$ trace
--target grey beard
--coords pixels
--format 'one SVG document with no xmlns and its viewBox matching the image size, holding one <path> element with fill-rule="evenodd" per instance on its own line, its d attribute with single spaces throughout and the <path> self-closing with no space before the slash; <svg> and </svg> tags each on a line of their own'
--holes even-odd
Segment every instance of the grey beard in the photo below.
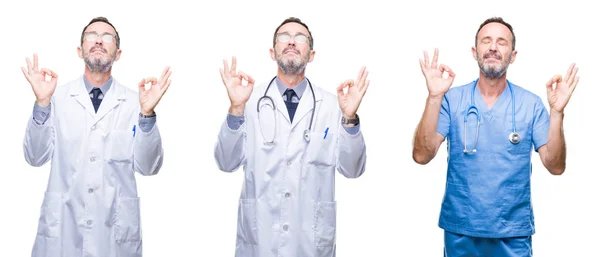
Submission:
<svg viewBox="0 0 600 257">
<path fill-rule="evenodd" d="M 113 64 L 113 60 L 112 59 L 104 63 L 101 59 L 97 59 L 95 62 L 88 58 L 89 59 L 85 59 L 85 61 L 86 65 L 91 72 L 104 73 L 108 72 L 111 68 Z"/>
<path fill-rule="evenodd" d="M 306 65 L 306 63 L 302 62 L 299 64 L 293 62 L 285 63 L 283 60 L 279 59 L 277 61 L 278 65 L 284 73 L 284 74 L 291 75 L 298 75 L 302 73 L 305 69 Z"/>
<path fill-rule="evenodd" d="M 485 77 L 492 79 L 496 79 L 499 78 L 505 74 L 506 70 L 506 69 L 502 67 L 499 69 L 492 69 L 494 68 L 489 69 L 485 69 L 483 65 L 480 65 L 480 69 Z"/>
</svg>

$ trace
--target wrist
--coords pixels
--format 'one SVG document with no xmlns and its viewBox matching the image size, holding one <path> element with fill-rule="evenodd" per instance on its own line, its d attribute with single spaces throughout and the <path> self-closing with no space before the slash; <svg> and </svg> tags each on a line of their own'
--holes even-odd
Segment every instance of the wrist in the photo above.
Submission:
<svg viewBox="0 0 600 257">
<path fill-rule="evenodd" d="M 36 104 L 40 106 L 41 107 L 47 107 L 51 102 L 49 98 L 45 98 L 43 99 L 38 99 L 36 100 Z"/>
<path fill-rule="evenodd" d="M 229 109 L 229 113 L 232 115 L 237 116 L 241 116 L 244 114 L 245 104 L 232 104 Z"/>
<path fill-rule="evenodd" d="M 564 116 L 564 111 L 559 111 L 552 109 L 550 111 L 550 116 L 552 117 L 559 118 L 563 118 Z"/>
<path fill-rule="evenodd" d="M 142 115 L 140 116 L 147 117 L 152 117 L 157 115 L 155 113 L 154 110 L 141 110 L 140 114 Z"/>
</svg>

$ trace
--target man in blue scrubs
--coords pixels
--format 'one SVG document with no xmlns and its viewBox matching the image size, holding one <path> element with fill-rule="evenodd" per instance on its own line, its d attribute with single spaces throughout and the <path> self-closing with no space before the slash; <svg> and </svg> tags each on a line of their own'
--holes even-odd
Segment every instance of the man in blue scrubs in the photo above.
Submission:
<svg viewBox="0 0 600 257">
<path fill-rule="evenodd" d="M 448 160 L 447 181 L 439 221 L 440 228 L 444 229 L 444 256 L 452 257 L 467 256 L 532 256 L 531 236 L 535 233 L 533 213 L 530 194 L 531 157 L 532 149 L 539 153 L 542 163 L 551 174 L 560 175 L 565 171 L 566 150 L 562 126 L 565 108 L 579 80 L 575 63 L 569 67 L 565 76 L 556 75 L 546 83 L 550 109 L 548 113 L 541 98 L 506 79 L 508 66 L 515 61 L 517 53 L 515 49 L 515 38 L 511 25 L 496 17 L 485 20 L 477 30 L 475 45 L 472 49 L 472 53 L 480 68 L 479 78 L 467 84 L 449 89 L 456 75 L 449 67 L 442 64 L 438 66 L 438 50 L 436 49 L 431 63 L 426 52 L 420 63 L 429 93 L 423 115 L 415 133 L 413 153 L 413 159 L 420 164 L 426 164 L 434 158 L 442 142 L 448 138 Z"/>
</svg>

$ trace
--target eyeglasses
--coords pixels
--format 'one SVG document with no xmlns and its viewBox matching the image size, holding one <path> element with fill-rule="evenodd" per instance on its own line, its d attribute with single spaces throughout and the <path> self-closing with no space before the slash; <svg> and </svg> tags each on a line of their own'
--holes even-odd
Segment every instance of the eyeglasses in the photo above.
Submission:
<svg viewBox="0 0 600 257">
<path fill-rule="evenodd" d="M 277 38 L 279 42 L 286 43 L 290 41 L 291 37 L 291 35 L 290 34 L 286 32 L 287 33 L 279 33 L 277 34 Z M 298 43 L 306 43 L 308 40 L 309 38 L 310 37 L 304 34 L 297 34 L 295 35 L 294 36 L 294 41 Z"/>
<path fill-rule="evenodd" d="M 84 35 L 86 41 L 94 42 L 97 41 L 97 40 L 99 36 L 101 37 L 103 42 L 106 43 L 113 43 L 113 38 L 117 38 L 115 37 L 117 36 L 109 33 L 104 33 L 100 35 L 98 33 L 94 32 L 85 32 Z"/>
</svg>

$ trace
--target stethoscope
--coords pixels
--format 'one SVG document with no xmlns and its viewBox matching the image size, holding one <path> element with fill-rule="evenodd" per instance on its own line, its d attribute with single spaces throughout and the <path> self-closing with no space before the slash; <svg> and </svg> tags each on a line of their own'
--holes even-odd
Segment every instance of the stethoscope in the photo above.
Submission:
<svg viewBox="0 0 600 257">
<path fill-rule="evenodd" d="M 464 117 L 464 133 L 465 141 L 463 153 L 476 153 L 476 146 L 478 139 L 478 134 L 480 123 L 481 118 L 479 114 L 478 108 L 474 104 L 474 94 L 478 80 L 478 78 L 474 83 L 474 84 L 471 96 L 471 105 L 468 107 Z M 476 114 L 477 119 L 476 136 L 473 150 L 467 150 L 467 116 L 472 113 Z M 518 144 L 521 138 L 518 132 L 516 132 L 515 111 L 515 102 L 513 90 L 510 82 L 507 82 L 511 94 L 512 108 L 512 133 L 510 133 L 508 137 L 509 141 L 513 144 Z"/>
<path fill-rule="evenodd" d="M 270 106 L 273 111 L 273 118 L 274 116 L 273 122 L 276 118 L 276 107 L 273 100 L 270 96 L 267 96 L 267 93 L 270 87 L 273 82 L 277 77 L 276 75 L 269 83 L 265 91 L 263 96 L 258 100 L 257 105 L 257 110 L 259 119 L 259 123 L 261 123 L 260 113 L 261 103 L 264 99 L 269 101 L 264 105 Z M 311 117 L 308 129 L 305 130 L 303 135 L 304 139 L 308 142 L 310 141 L 310 134 L 311 130 L 316 107 L 316 99 L 314 91 L 311 82 L 307 79 L 308 84 L 312 93 L 313 99 L 313 108 L 311 113 Z M 273 133 L 273 138 L 269 141 L 267 141 L 261 126 L 261 133 L 266 144 L 273 144 L 275 140 L 276 133 Z M 274 123 L 275 129 L 277 126 L 276 121 Z"/>
</svg>

